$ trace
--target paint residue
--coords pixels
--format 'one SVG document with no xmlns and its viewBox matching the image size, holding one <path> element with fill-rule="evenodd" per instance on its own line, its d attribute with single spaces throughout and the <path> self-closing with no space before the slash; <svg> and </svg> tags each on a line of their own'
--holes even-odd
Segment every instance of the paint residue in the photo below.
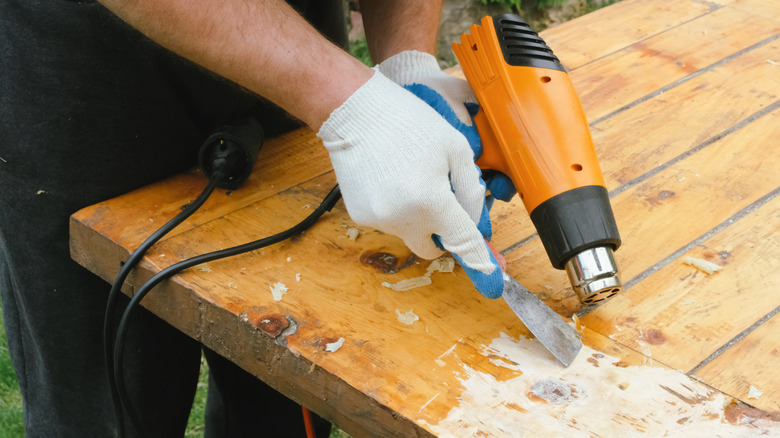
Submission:
<svg viewBox="0 0 780 438">
<path fill-rule="evenodd" d="M 415 322 L 419 320 L 419 316 L 414 313 L 412 309 L 407 312 L 401 312 L 398 308 L 394 311 L 396 312 L 398 321 L 402 323 L 407 325 L 411 325 Z"/>
<path fill-rule="evenodd" d="M 395 283 L 383 282 L 382 285 L 397 291 L 404 291 L 432 284 L 431 275 L 435 272 L 439 272 L 448 273 L 454 271 L 455 260 L 451 257 L 445 256 L 431 262 L 424 275 L 422 276 L 405 279 Z"/>
<path fill-rule="evenodd" d="M 327 343 L 325 347 L 325 351 L 332 352 L 334 352 L 338 350 L 343 346 L 345 339 L 341 336 L 338 340 L 332 343 Z"/>
<path fill-rule="evenodd" d="M 277 282 L 270 287 L 274 301 L 281 301 L 283 297 L 289 289 L 285 284 L 281 282 Z"/>
<path fill-rule="evenodd" d="M 763 391 L 760 390 L 754 386 L 751 385 L 749 389 L 748 395 L 748 399 L 758 399 L 763 395 Z"/>
<path fill-rule="evenodd" d="M 544 436 L 589 437 L 596 436 L 700 436 L 745 437 L 780 433 L 780 424 L 767 418 L 752 418 L 748 421 L 736 422 L 727 420 L 725 408 L 731 403 L 731 398 L 706 386 L 675 370 L 650 366 L 628 366 L 619 358 L 609 356 L 585 346 L 571 365 L 565 369 L 536 339 L 515 339 L 503 333 L 488 345 L 482 347 L 481 354 L 487 357 L 504 357 L 507 363 L 516 363 L 522 374 L 499 382 L 492 374 L 461 363 L 457 374 L 462 387 L 455 406 L 435 424 L 423 423 L 439 437 L 484 436 L 489 437 Z M 602 364 L 622 364 L 618 366 L 593 366 L 588 358 L 598 358 Z"/>
<path fill-rule="evenodd" d="M 683 263 L 694 267 L 710 275 L 722 269 L 722 266 L 716 264 L 707 260 L 692 257 L 688 256 L 682 258 Z"/>
</svg>

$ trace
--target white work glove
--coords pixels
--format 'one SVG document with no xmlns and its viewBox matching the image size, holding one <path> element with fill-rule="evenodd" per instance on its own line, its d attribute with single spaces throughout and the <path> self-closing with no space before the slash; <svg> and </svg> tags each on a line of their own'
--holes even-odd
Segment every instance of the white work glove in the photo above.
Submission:
<svg viewBox="0 0 780 438">
<path fill-rule="evenodd" d="M 415 94 L 437 110 L 444 118 L 467 138 L 473 150 L 475 162 L 482 154 L 482 145 L 471 117 L 476 114 L 479 108 L 477 99 L 469 83 L 465 80 L 453 76 L 442 71 L 436 58 L 428 53 L 411 50 L 401 52 L 380 63 L 376 68 L 392 80 Z M 508 203 L 516 193 L 516 189 L 510 178 L 499 171 L 483 171 L 483 177 L 490 195 L 487 200 L 489 209 L 494 197 Z M 480 228 L 484 231 L 485 225 L 481 223 Z"/>
<path fill-rule="evenodd" d="M 417 84 L 425 86 L 441 95 L 460 121 L 468 126 L 472 125 L 471 115 L 464 104 L 468 103 L 476 105 L 478 101 L 471 87 L 467 81 L 448 74 L 441 70 L 435 57 L 428 53 L 412 50 L 400 52 L 377 65 L 377 69 L 394 82 L 405 87 Z"/>
<path fill-rule="evenodd" d="M 471 270 L 470 277 L 479 291 L 488 297 L 498 298 L 503 290 L 501 271 L 477 227 L 484 210 L 485 191 L 468 141 L 427 104 L 378 72 L 331 114 L 318 133 L 330 155 L 348 212 L 354 221 L 400 237 L 413 252 L 426 259 L 438 258 L 443 252 L 433 240 L 433 236 Z"/>
</svg>

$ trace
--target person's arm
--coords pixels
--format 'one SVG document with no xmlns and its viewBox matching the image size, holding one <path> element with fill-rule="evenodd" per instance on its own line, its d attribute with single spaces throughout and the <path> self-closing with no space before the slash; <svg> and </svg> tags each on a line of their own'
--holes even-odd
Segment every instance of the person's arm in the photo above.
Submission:
<svg viewBox="0 0 780 438">
<path fill-rule="evenodd" d="M 432 237 L 461 261 L 480 292 L 492 298 L 500 296 L 503 290 L 501 271 L 477 228 L 484 206 L 484 190 L 467 140 L 432 108 L 380 72 L 367 67 L 323 37 L 282 0 L 222 0 L 216 4 L 185 0 L 100 0 L 114 13 L 164 47 L 272 101 L 316 130 L 328 150 L 348 212 L 354 221 L 401 237 L 410 249 L 424 258 L 437 258 L 442 252 Z M 436 26 L 431 34 L 416 35 L 408 13 L 394 7 L 391 1 L 381 22 L 388 33 L 387 42 L 377 45 L 380 54 L 399 50 L 432 48 Z"/>
<path fill-rule="evenodd" d="M 408 50 L 415 50 L 435 55 L 436 39 L 441 13 L 441 0 L 361 0 L 360 7 L 364 25 L 367 43 L 373 60 L 377 64 L 398 53 Z"/>
<path fill-rule="evenodd" d="M 112 12 L 159 44 L 272 101 L 317 131 L 334 109 L 338 107 L 373 75 L 373 71 L 324 38 L 284 1 L 278 0 L 253 1 L 249 0 L 226 0 L 218 2 L 203 2 L 192 0 L 99 0 Z"/>
</svg>

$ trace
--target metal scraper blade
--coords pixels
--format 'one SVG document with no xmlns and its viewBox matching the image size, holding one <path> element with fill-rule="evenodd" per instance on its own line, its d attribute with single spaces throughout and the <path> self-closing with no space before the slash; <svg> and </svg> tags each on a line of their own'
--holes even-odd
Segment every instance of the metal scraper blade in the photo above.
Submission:
<svg viewBox="0 0 780 438">
<path fill-rule="evenodd" d="M 509 306 L 529 330 L 564 366 L 568 367 L 575 358 L 583 345 L 577 331 L 568 324 L 542 301 L 512 277 L 505 273 L 503 274 L 504 284 L 503 297 Z"/>
</svg>

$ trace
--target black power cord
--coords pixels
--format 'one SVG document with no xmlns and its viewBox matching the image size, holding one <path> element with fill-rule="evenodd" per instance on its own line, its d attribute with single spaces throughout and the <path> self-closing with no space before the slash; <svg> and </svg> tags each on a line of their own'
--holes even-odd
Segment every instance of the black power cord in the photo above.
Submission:
<svg viewBox="0 0 780 438">
<path fill-rule="evenodd" d="M 209 178 L 208 185 L 195 201 L 184 207 L 180 213 L 156 231 L 139 246 L 122 266 L 111 288 L 107 300 L 103 331 L 104 345 L 104 357 L 117 426 L 117 436 L 124 437 L 124 414 L 122 400 L 116 382 L 113 359 L 114 341 L 111 336 L 116 308 L 122 285 L 132 269 L 136 267 L 150 247 L 189 217 L 203 205 L 216 187 L 235 189 L 247 179 L 255 163 L 264 139 L 263 130 L 254 118 L 245 118 L 228 125 L 217 128 L 201 147 L 199 155 L 199 164 L 202 170 Z M 126 403 L 125 408 L 138 433 L 145 437 L 131 405 Z"/>
<path fill-rule="evenodd" d="M 126 387 L 123 378 L 123 351 L 128 325 L 133 313 L 141 301 L 156 285 L 188 268 L 204 263 L 256 250 L 282 241 L 299 234 L 310 227 L 325 213 L 332 209 L 341 196 L 340 188 L 336 185 L 313 212 L 299 223 L 292 227 L 275 235 L 237 246 L 189 258 L 163 269 L 138 289 L 125 310 L 120 322 L 116 338 L 113 361 L 114 367 L 113 373 L 116 379 L 116 385 L 118 392 L 118 397 L 128 414 L 132 423 L 138 432 L 141 433 L 141 426 L 134 414 L 129 401 Z"/>
<path fill-rule="evenodd" d="M 104 321 L 104 356 L 116 421 L 120 437 L 124 436 L 124 425 L 121 399 L 118 393 L 114 371 L 113 354 L 114 344 L 111 336 L 116 308 L 122 285 L 132 269 L 139 263 L 148 249 L 174 228 L 180 224 L 189 217 L 199 208 L 203 205 L 216 187 L 219 180 L 222 176 L 222 172 L 218 171 L 215 177 L 210 179 L 207 186 L 196 200 L 185 207 L 183 211 L 164 225 L 143 242 L 131 255 L 121 268 L 113 284 L 108 296 Z M 128 414 L 135 425 L 139 423 L 132 418 L 136 415 L 128 408 Z"/>
</svg>

